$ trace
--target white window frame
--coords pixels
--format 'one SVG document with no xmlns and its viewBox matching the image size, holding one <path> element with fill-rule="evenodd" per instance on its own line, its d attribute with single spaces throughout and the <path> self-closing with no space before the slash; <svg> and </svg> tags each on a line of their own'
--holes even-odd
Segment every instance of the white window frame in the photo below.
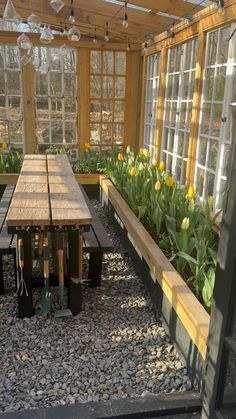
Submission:
<svg viewBox="0 0 236 419">
<path fill-rule="evenodd" d="M 155 143 L 155 139 L 157 124 L 157 111 L 159 90 L 160 74 L 160 64 L 161 52 L 156 53 L 147 57 L 147 68 L 146 89 L 145 102 L 144 125 L 144 129 L 143 146 L 148 149 L 152 157 L 155 157 L 156 151 Z"/>
<path fill-rule="evenodd" d="M 222 207 L 222 202 L 223 182 L 226 182 L 226 175 L 223 174 L 225 149 L 231 144 L 231 138 L 227 138 L 227 134 L 230 130 L 230 125 L 232 124 L 230 106 L 232 98 L 232 92 L 234 71 L 236 72 L 236 41 L 234 35 L 230 40 L 229 45 L 227 62 L 219 63 L 220 45 L 220 41 L 221 31 L 229 26 L 231 34 L 236 28 L 236 23 L 233 23 L 209 32 L 207 35 L 206 52 L 204 74 L 203 79 L 204 79 L 201 103 L 201 107 L 196 157 L 194 185 L 197 189 L 198 169 L 205 171 L 202 195 L 199 197 L 200 201 L 206 201 L 208 194 L 208 174 L 212 174 L 215 178 L 214 183 L 213 195 L 214 199 L 214 210 L 217 211 Z M 208 83 L 206 72 L 209 69 L 214 69 L 214 82 L 216 77 L 217 69 L 222 67 L 226 67 L 226 77 L 223 101 L 207 100 L 206 95 Z M 220 132 L 218 137 L 212 136 L 208 134 L 202 134 L 204 119 L 204 105 L 208 103 L 211 105 L 211 111 L 209 125 L 212 126 L 213 122 L 213 106 L 216 104 L 222 104 L 222 112 Z M 207 59 L 209 52 L 209 44 L 210 34 L 214 32 L 218 32 L 217 43 L 216 59 L 214 64 L 208 64 Z M 210 144 L 211 140 L 218 142 L 218 149 L 216 167 L 215 171 L 207 166 L 210 156 Z M 201 136 L 207 141 L 207 152 L 205 165 L 200 164 L 199 160 Z M 216 82 L 214 84 L 213 99 L 215 96 Z"/>
</svg>

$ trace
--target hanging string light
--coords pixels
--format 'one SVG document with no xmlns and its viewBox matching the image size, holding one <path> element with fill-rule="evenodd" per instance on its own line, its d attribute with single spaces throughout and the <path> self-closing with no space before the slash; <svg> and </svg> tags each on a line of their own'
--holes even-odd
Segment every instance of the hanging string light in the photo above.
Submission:
<svg viewBox="0 0 236 419">
<path fill-rule="evenodd" d="M 128 53 L 131 49 L 130 41 L 128 40 L 126 51 L 127 49 Z"/>
<path fill-rule="evenodd" d="M 59 12 L 64 6 L 64 2 L 61 0 L 51 0 L 50 3 L 50 5 L 56 13 L 60 13 Z"/>
<path fill-rule="evenodd" d="M 128 28 L 128 20 L 127 7 L 127 3 L 126 1 L 124 8 L 125 8 L 125 12 L 123 18 L 123 26 L 124 28 Z"/>
<path fill-rule="evenodd" d="M 104 40 L 107 42 L 109 42 L 110 36 L 109 38 L 108 25 L 108 21 L 106 24 L 106 29 L 104 37 Z"/>
<path fill-rule="evenodd" d="M 69 21 L 70 23 L 74 23 L 75 21 L 75 17 L 73 5 L 73 0 L 71 0 L 71 9 L 69 17 Z"/>
<path fill-rule="evenodd" d="M 95 28 L 94 32 L 93 43 L 96 44 L 97 44 L 98 40 L 97 42 L 96 28 Z"/>
<path fill-rule="evenodd" d="M 225 0 L 217 0 L 216 6 L 218 11 L 221 15 L 224 15 L 225 14 L 224 1 Z"/>
</svg>

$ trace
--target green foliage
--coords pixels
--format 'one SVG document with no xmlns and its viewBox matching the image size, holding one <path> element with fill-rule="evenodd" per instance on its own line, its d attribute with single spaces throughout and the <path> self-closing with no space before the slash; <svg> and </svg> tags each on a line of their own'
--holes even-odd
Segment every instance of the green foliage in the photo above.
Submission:
<svg viewBox="0 0 236 419">
<path fill-rule="evenodd" d="M 211 306 L 214 284 L 214 275 L 216 263 L 216 251 L 218 243 L 218 237 L 212 232 L 213 221 L 209 204 L 202 206 L 195 204 L 195 192 L 191 186 L 188 191 L 173 180 L 171 174 L 163 171 L 164 161 L 157 167 L 156 162 L 151 163 L 148 151 L 141 149 L 137 156 L 129 147 L 123 155 L 117 152 L 109 155 L 103 161 L 104 171 L 130 206 L 139 219 L 151 233 L 160 247 L 181 275 L 188 283 L 209 312 Z"/>
<path fill-rule="evenodd" d="M 4 143 L 3 143 L 1 148 L 0 149 L 0 173 L 18 173 L 20 172 L 23 160 L 23 155 L 22 153 L 15 150 L 13 150 Z"/>
</svg>

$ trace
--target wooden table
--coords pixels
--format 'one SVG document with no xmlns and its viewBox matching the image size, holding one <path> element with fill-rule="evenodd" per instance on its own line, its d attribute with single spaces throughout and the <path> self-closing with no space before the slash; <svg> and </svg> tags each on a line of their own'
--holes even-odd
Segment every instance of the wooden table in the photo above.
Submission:
<svg viewBox="0 0 236 419">
<path fill-rule="evenodd" d="M 18 238 L 22 238 L 23 242 L 24 256 L 24 262 L 23 276 L 29 295 L 27 296 L 25 290 L 18 300 L 19 317 L 31 317 L 34 313 L 32 301 L 32 234 L 39 232 L 48 232 L 60 234 L 68 233 L 69 241 L 69 272 L 70 278 L 78 278 L 79 261 L 78 256 L 82 253 L 80 248 L 81 238 L 83 231 L 89 230 L 92 221 L 92 217 L 86 203 L 79 185 L 76 181 L 67 156 L 63 155 L 25 155 L 21 171 L 8 212 L 6 220 L 9 232 L 17 234 Z M 69 288 L 68 303 L 73 313 L 76 314 L 81 310 L 81 284 L 77 281 L 71 280 Z"/>
</svg>

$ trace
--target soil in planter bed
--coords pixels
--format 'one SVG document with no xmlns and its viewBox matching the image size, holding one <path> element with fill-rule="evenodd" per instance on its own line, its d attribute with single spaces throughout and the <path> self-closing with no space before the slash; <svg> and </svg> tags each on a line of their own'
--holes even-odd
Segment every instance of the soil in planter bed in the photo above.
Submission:
<svg viewBox="0 0 236 419">
<path fill-rule="evenodd" d="M 42 407 L 72 404 L 78 402 L 109 400 L 162 392 L 185 391 L 193 389 L 186 370 L 155 313 L 151 302 L 126 250 L 117 238 L 116 233 L 108 216 L 97 201 L 92 202 L 114 244 L 114 252 L 104 256 L 103 278 L 101 288 L 83 287 L 83 310 L 77 317 L 55 318 L 53 313 L 57 306 L 57 289 L 52 287 L 53 297 L 52 312 L 47 320 L 41 316 L 35 316 L 29 319 L 17 319 L 16 314 L 16 299 L 14 295 L 13 268 L 10 256 L 4 258 L 6 295 L 0 297 L 0 412 Z M 42 289 L 34 289 L 34 306 L 40 306 Z"/>
</svg>

